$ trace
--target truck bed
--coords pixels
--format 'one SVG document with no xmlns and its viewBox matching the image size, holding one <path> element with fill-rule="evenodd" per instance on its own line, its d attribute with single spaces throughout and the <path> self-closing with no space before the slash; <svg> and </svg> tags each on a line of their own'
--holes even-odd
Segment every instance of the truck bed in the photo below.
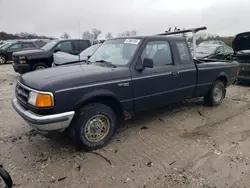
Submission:
<svg viewBox="0 0 250 188">
<path fill-rule="evenodd" d="M 225 81 L 226 87 L 233 83 L 236 79 L 237 73 L 238 75 L 239 68 L 238 69 L 235 67 L 240 67 L 239 66 L 238 62 L 234 61 L 224 61 L 207 60 L 203 61 L 194 59 L 194 62 L 197 68 L 197 86 L 195 94 L 195 96 L 199 96 L 203 93 L 205 93 L 209 91 L 211 85 L 214 81 L 215 77 L 216 78 L 222 77 Z"/>
</svg>

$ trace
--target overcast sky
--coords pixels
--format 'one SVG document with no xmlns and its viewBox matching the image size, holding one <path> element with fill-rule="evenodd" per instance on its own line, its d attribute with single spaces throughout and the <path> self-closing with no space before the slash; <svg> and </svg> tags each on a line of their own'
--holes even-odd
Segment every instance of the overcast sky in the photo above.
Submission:
<svg viewBox="0 0 250 188">
<path fill-rule="evenodd" d="M 54 37 L 59 37 L 63 32 L 67 32 L 73 37 L 79 36 L 78 27 L 78 19 L 80 22 L 80 28 L 81 32 L 93 28 L 97 28 L 103 31 L 103 37 L 107 32 L 111 32 L 115 36 L 120 32 L 130 29 L 136 29 L 138 34 L 154 34 L 163 32 L 170 27 L 177 26 L 181 28 L 185 28 L 207 26 L 207 32 L 214 34 L 227 35 L 234 35 L 240 32 L 250 31 L 250 26 L 249 22 L 250 14 L 250 0 L 0 0 L 0 30 L 13 33 L 20 32 L 33 32 L 42 35 L 46 35 Z"/>
</svg>

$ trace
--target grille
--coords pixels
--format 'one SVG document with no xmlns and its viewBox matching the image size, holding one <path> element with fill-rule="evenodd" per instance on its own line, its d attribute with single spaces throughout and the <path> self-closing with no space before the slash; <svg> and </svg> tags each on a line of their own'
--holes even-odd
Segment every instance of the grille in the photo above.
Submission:
<svg viewBox="0 0 250 188">
<path fill-rule="evenodd" d="M 19 56 L 12 56 L 13 62 L 17 64 L 19 63 Z"/>
<path fill-rule="evenodd" d="M 21 103 L 26 104 L 27 104 L 28 100 L 29 92 L 29 90 L 25 88 L 19 83 L 17 81 L 15 92 L 17 98 Z"/>
</svg>

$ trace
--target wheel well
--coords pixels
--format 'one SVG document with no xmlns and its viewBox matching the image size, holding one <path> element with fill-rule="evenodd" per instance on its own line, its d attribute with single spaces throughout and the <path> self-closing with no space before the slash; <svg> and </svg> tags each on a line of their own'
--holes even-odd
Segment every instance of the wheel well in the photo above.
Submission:
<svg viewBox="0 0 250 188">
<path fill-rule="evenodd" d="M 221 76 L 216 80 L 219 80 L 223 82 L 225 87 L 227 86 L 227 80 L 226 76 Z"/>
<path fill-rule="evenodd" d="M 87 104 L 92 103 L 101 103 L 106 105 L 110 107 L 114 112 L 117 116 L 119 121 L 121 121 L 123 118 L 124 120 L 123 115 L 123 108 L 121 104 L 116 98 L 109 96 L 98 96 L 100 97 L 95 97 L 88 100 L 82 104 L 81 104 L 80 108 L 81 107 Z"/>
<path fill-rule="evenodd" d="M 2 56 L 6 58 L 8 57 L 4 54 L 0 54 L 0 56 Z"/>
</svg>

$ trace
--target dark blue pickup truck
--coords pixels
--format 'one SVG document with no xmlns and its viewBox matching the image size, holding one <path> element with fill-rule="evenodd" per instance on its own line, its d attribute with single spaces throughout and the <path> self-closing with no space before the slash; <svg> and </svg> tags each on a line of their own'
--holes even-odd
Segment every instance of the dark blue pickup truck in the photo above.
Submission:
<svg viewBox="0 0 250 188">
<path fill-rule="evenodd" d="M 16 97 L 12 102 L 14 108 L 32 128 L 43 134 L 68 131 L 77 146 L 90 150 L 102 147 L 107 144 L 115 133 L 120 121 L 128 119 L 138 112 L 167 105 L 193 97 L 204 97 L 205 104 L 212 106 L 219 105 L 223 100 L 226 94 L 226 87 L 235 82 L 239 69 L 239 64 L 236 62 L 204 62 L 197 60 L 193 60 L 187 42 L 183 37 L 157 36 L 149 36 L 121 38 L 112 39 L 104 42 L 88 60 L 86 63 L 83 62 L 41 70 L 25 74 L 19 77 L 16 86 Z"/>
</svg>

